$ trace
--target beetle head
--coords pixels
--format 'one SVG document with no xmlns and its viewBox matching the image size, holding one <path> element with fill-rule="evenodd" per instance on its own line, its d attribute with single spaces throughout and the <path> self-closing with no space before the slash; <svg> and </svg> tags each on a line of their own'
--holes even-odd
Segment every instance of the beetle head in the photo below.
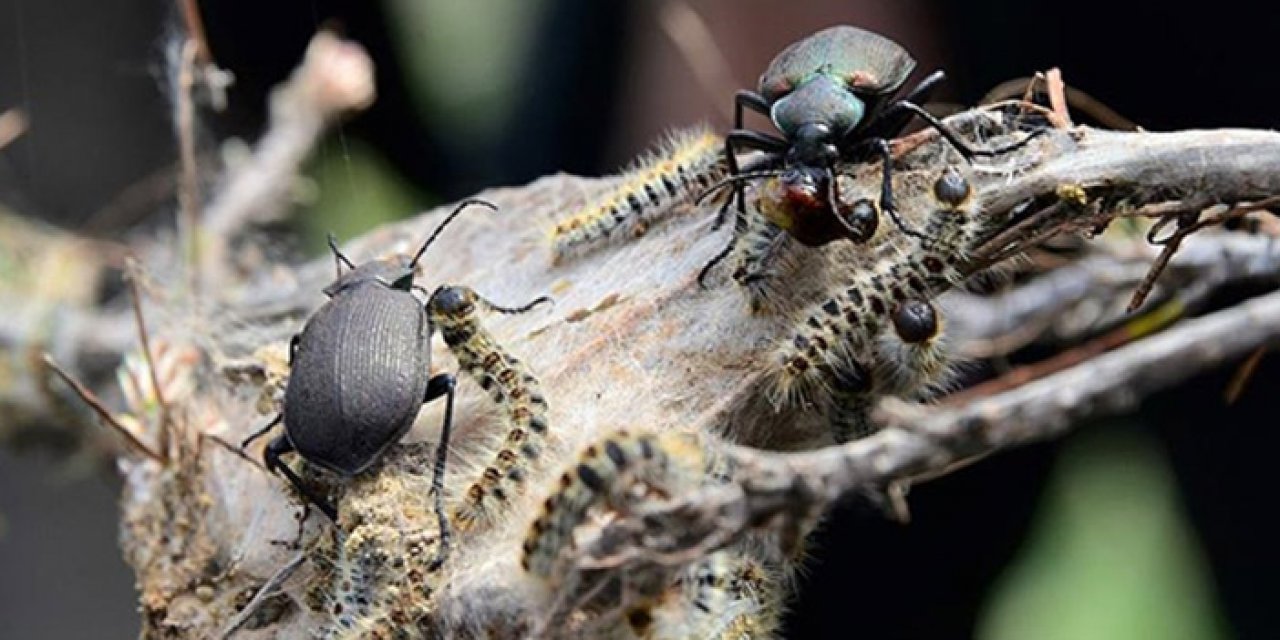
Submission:
<svg viewBox="0 0 1280 640">
<path fill-rule="evenodd" d="M 786 169 L 776 176 L 765 181 L 760 192 L 760 210 L 770 221 L 781 228 L 790 230 L 803 223 L 804 219 L 819 213 L 825 209 L 826 171 L 809 165 L 795 165 Z"/>
<path fill-rule="evenodd" d="M 422 256 L 444 229 L 464 210 L 471 205 L 483 206 L 492 210 L 498 209 L 494 204 L 480 199 L 468 199 L 461 202 L 437 227 L 410 259 L 406 260 L 402 257 L 371 261 L 355 267 L 337 247 L 335 239 L 330 235 L 330 247 L 337 259 L 349 267 L 350 271 L 342 274 L 340 268 L 338 278 L 324 289 L 324 293 L 331 297 L 343 290 L 361 283 L 375 282 L 396 290 L 408 291 L 412 289 L 417 265 Z"/>
<path fill-rule="evenodd" d="M 432 293 L 429 303 L 432 309 L 449 316 L 464 316 L 471 313 L 476 303 L 476 294 L 468 289 L 449 286 L 438 289 Z"/>
<path fill-rule="evenodd" d="M 830 167 L 838 160 L 839 154 L 832 131 L 829 125 L 819 122 L 802 125 L 796 131 L 791 140 L 792 145 L 787 153 L 786 163 L 793 166 Z"/>
<path fill-rule="evenodd" d="M 806 165 L 796 165 L 785 169 L 764 182 L 759 195 L 759 209 L 764 216 L 776 225 L 787 230 L 792 237 L 808 246 L 820 246 L 839 239 L 844 239 L 857 243 L 865 243 L 874 236 L 878 223 L 879 215 L 874 203 L 864 198 L 849 205 L 841 199 L 835 183 L 836 178 L 832 170 Z"/>
</svg>

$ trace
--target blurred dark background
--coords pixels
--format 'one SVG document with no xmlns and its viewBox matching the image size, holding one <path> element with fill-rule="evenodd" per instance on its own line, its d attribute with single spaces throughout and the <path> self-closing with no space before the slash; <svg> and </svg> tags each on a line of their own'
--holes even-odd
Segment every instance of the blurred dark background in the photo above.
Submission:
<svg viewBox="0 0 1280 640">
<path fill-rule="evenodd" d="M 1271 401 L 1280 367 L 1270 356 L 1238 403 L 1227 408 L 1221 398 L 1231 367 L 1149 400 L 1130 420 L 1086 427 L 1065 441 L 1012 452 L 917 488 L 912 495 L 914 523 L 904 529 L 853 503 L 836 514 L 815 542 L 784 632 L 790 638 L 1280 638 L 1280 531 L 1270 513 L 1275 483 L 1270 472 L 1280 441 Z M 666 129 L 706 121 L 723 130 L 732 95 L 699 78 L 663 26 L 667 2 L 575 0 L 366 0 L 251 3 L 205 1 L 200 4 L 214 58 L 236 76 L 227 112 L 202 114 L 203 139 L 254 138 L 262 128 L 266 91 L 286 76 L 319 25 L 336 26 L 368 48 L 377 63 L 379 101 L 325 144 L 309 168 L 318 195 L 296 223 L 313 240 L 332 228 L 341 235 L 494 185 L 519 184 L 555 170 L 597 175 L 618 169 Z M 1076 85 L 1148 129 L 1280 125 L 1273 60 L 1280 5 L 1232 0 L 1198 3 L 871 0 L 850 2 L 711 0 L 689 3 L 706 21 L 731 83 L 747 88 L 781 47 L 822 27 L 847 22 L 882 32 L 906 46 L 920 62 L 918 73 L 944 66 L 952 77 L 939 99 L 968 104 L 1002 81 L 1056 66 Z M 178 27 L 174 6 L 152 2 L 112 3 L 0 0 L 0 112 L 20 107 L 31 121 L 28 132 L 0 151 L 0 208 L 115 239 L 141 226 L 171 225 L 175 152 L 163 51 Z M 136 636 L 130 575 L 115 550 L 114 480 L 34 452 L 0 452 L 0 633 L 6 637 L 99 638 Z"/>
</svg>

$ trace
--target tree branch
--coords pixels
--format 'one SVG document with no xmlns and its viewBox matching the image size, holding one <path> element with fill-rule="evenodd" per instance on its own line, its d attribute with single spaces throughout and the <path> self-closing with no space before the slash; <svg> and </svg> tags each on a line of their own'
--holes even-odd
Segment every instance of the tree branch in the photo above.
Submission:
<svg viewBox="0 0 1280 640">
<path fill-rule="evenodd" d="M 1166 332 L 1100 356 L 1052 376 L 958 407 L 929 408 L 886 400 L 883 410 L 891 426 L 872 436 L 850 443 L 802 453 L 776 453 L 727 444 L 720 448 L 734 470 L 729 481 L 612 524 L 601 538 L 611 542 L 592 551 L 607 557 L 628 546 L 668 554 L 692 550 L 706 552 L 728 545 L 755 528 L 796 527 L 848 495 L 882 496 L 890 485 L 910 482 L 1010 448 L 1056 437 L 1085 419 L 1131 410 L 1146 395 L 1172 386 L 1204 370 L 1243 357 L 1260 346 L 1280 345 L 1280 293 L 1273 293 L 1199 319 L 1191 320 Z M 680 522 L 678 542 L 672 535 L 671 522 Z"/>
</svg>

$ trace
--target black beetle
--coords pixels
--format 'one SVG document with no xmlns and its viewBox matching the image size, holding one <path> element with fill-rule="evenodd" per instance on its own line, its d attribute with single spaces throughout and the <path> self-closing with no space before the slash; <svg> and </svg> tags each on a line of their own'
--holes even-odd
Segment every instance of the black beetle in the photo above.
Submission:
<svg viewBox="0 0 1280 640">
<path fill-rule="evenodd" d="M 995 156 L 1018 148 L 1036 135 L 998 149 L 980 149 L 970 146 L 942 122 L 919 106 L 946 77 L 939 69 L 922 80 L 901 99 L 893 99 L 915 67 L 915 60 L 897 43 L 873 32 L 844 25 L 827 28 L 789 46 L 776 56 L 759 79 L 758 91 L 742 90 L 736 93 L 734 127 L 725 138 L 725 153 L 731 176 L 708 192 L 733 184 L 740 214 L 743 210 L 743 182 L 764 177 L 778 178 L 771 188 L 775 215 L 788 218 L 780 225 L 805 246 L 819 246 L 841 238 L 864 243 L 874 234 L 877 222 L 875 208 L 853 207 L 843 212 L 837 192 L 836 164 L 864 162 L 878 155 L 883 164 L 880 206 L 906 234 L 927 240 L 904 224 L 894 208 L 891 181 L 891 139 L 899 135 L 916 115 L 936 130 L 968 160 L 976 156 Z M 748 129 L 743 126 L 744 107 L 768 116 L 782 137 Z M 743 173 L 734 154 L 740 149 L 764 150 L 765 158 Z M 703 269 L 703 275 L 728 253 L 727 249 Z"/>
<path fill-rule="evenodd" d="M 266 446 L 263 457 L 268 470 L 281 473 L 303 496 L 336 523 L 337 508 L 311 490 L 280 458 L 293 450 L 309 462 L 347 478 L 366 470 L 410 429 L 422 404 L 446 396 L 446 406 L 435 462 L 433 482 L 441 534 L 441 559 L 447 542 L 447 524 L 442 503 L 442 485 L 454 403 L 455 377 L 447 372 L 430 377 L 433 326 L 423 302 L 412 291 L 426 292 L 413 283 L 417 262 L 444 228 L 469 205 L 496 206 L 483 200 L 465 200 L 453 210 L 407 262 L 400 258 L 370 261 L 357 266 L 341 253 L 331 235 L 330 244 L 338 269 L 337 279 L 323 290 L 330 299 L 313 314 L 290 345 L 290 375 L 285 392 L 283 409 L 268 425 L 245 440 L 242 447 L 283 420 L 285 431 Z M 521 312 L 547 299 L 541 298 L 519 309 L 499 309 L 510 312 Z"/>
</svg>

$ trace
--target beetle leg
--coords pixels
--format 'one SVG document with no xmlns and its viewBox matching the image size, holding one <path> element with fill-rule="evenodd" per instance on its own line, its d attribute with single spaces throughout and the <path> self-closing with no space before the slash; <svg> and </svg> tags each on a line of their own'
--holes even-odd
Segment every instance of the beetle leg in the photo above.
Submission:
<svg viewBox="0 0 1280 640">
<path fill-rule="evenodd" d="M 922 80 L 905 96 L 900 100 L 912 103 L 919 104 L 925 103 L 940 84 L 946 80 L 946 74 L 944 70 L 938 69 L 927 76 Z"/>
<path fill-rule="evenodd" d="M 746 291 L 750 308 L 754 313 L 768 308 L 771 297 L 776 293 L 773 286 L 776 273 L 774 266 L 789 237 L 782 229 L 760 214 L 747 218 L 747 228 L 741 233 L 742 249 L 738 256 L 737 265 L 732 276 Z"/>
<path fill-rule="evenodd" d="M 893 138 L 898 136 L 908 124 L 914 115 L 904 104 L 924 104 L 938 86 L 944 81 L 946 76 L 944 71 L 938 69 L 920 82 L 902 99 L 895 101 L 878 113 L 870 115 L 869 124 L 856 137 L 873 137 Z"/>
<path fill-rule="evenodd" d="M 729 175 L 734 177 L 742 172 L 736 157 L 739 149 L 753 149 L 763 151 L 775 155 L 784 154 L 790 146 L 788 140 L 754 130 L 738 128 L 730 131 L 725 137 L 725 156 L 730 168 Z M 740 185 L 735 186 L 738 197 L 739 210 L 743 209 L 745 205 L 742 193 L 745 189 Z"/>
<path fill-rule="evenodd" d="M 993 157 L 1014 151 L 1024 146 L 1047 131 L 1046 129 L 1038 129 L 1026 137 L 1016 142 L 992 149 L 981 148 L 972 146 L 961 138 L 959 134 L 936 117 L 918 105 L 903 99 L 895 104 L 921 118 L 931 127 L 938 131 L 967 161 L 972 161 L 972 157 Z"/>
<path fill-rule="evenodd" d="M 729 241 L 720 252 L 715 255 L 702 267 L 697 278 L 697 282 L 702 289 L 707 289 L 706 279 L 712 269 L 732 253 L 740 237 L 748 228 L 750 220 L 743 208 L 735 213 L 735 227 Z M 733 161 L 739 170 L 738 175 L 764 170 L 772 163 L 772 159 L 767 156 L 754 158 L 745 165 L 736 165 L 736 159 Z M 726 211 L 732 200 L 730 197 L 723 205 L 712 228 L 712 232 L 719 228 L 723 222 L 720 218 Z M 726 155 L 733 157 L 732 151 L 726 151 Z M 723 182 L 711 188 L 716 190 Z M 700 198 L 705 197 L 705 192 Z"/>
<path fill-rule="evenodd" d="M 704 289 L 709 288 L 706 283 L 706 278 L 714 267 L 724 260 L 734 249 L 743 226 L 742 221 L 745 217 L 741 214 L 735 215 L 735 230 L 729 241 L 720 252 L 715 255 L 703 266 L 698 275 L 697 280 L 700 287 Z"/>
<path fill-rule="evenodd" d="M 776 161 L 780 153 L 770 153 L 749 159 L 746 164 L 739 164 L 734 149 L 726 138 L 724 154 L 728 159 L 726 163 L 729 169 L 728 177 L 713 184 L 698 196 L 696 203 L 700 203 L 719 190 L 732 184 L 733 196 L 725 199 L 710 230 L 713 232 L 719 229 L 725 221 L 725 215 L 736 196 L 743 197 L 745 181 L 763 177 L 777 175 Z M 745 212 L 745 203 L 740 203 L 739 212 Z"/>
<path fill-rule="evenodd" d="M 735 108 L 734 129 L 743 129 L 743 109 L 747 108 L 766 116 L 770 115 L 770 105 L 766 99 L 761 95 L 753 91 L 747 90 L 738 90 L 735 95 Z"/>
<path fill-rule="evenodd" d="M 734 104 L 734 122 L 733 131 L 750 131 L 744 128 L 744 107 L 766 116 L 770 115 L 770 105 L 764 97 L 753 91 L 747 90 L 740 90 L 735 93 Z M 725 154 L 730 170 L 730 175 L 735 176 L 740 173 L 733 147 L 728 138 L 725 140 Z M 725 222 L 725 212 L 734 198 L 730 198 L 722 207 L 713 226 L 712 231 L 717 230 Z M 743 189 L 740 185 L 735 188 L 739 211 L 744 210 Z"/>
<path fill-rule="evenodd" d="M 244 449 L 255 440 L 266 434 L 270 430 L 281 422 L 283 415 L 282 413 L 278 413 L 274 418 L 263 427 L 253 433 L 242 441 L 240 448 Z"/>
<path fill-rule="evenodd" d="M 882 137 L 870 141 L 878 152 L 882 160 L 882 178 L 880 204 L 881 210 L 887 213 L 896 226 L 906 235 L 925 241 L 930 240 L 927 236 L 910 228 L 900 216 L 893 199 L 892 178 L 892 155 L 890 142 Z M 836 203 L 832 202 L 833 209 Z"/>
<path fill-rule="evenodd" d="M 433 502 L 439 529 L 439 542 L 437 556 L 428 567 L 430 571 L 440 568 L 448 557 L 450 538 L 450 528 L 444 505 L 444 482 L 448 450 L 451 437 L 456 380 L 452 374 L 439 374 L 429 379 L 424 400 L 424 404 L 432 401 L 442 396 L 446 396 L 446 407 L 441 429 L 441 433 L 437 446 L 432 481 Z"/>
<path fill-rule="evenodd" d="M 315 493 L 286 465 L 280 459 L 281 455 L 295 451 L 294 447 L 285 435 L 280 435 L 271 441 L 264 451 L 264 462 L 267 469 L 273 472 L 278 472 L 285 477 L 302 496 L 309 502 L 314 505 L 332 521 L 336 524 L 338 517 L 336 508 L 326 500 Z"/>
<path fill-rule="evenodd" d="M 788 141 L 755 131 L 743 129 L 733 129 L 725 138 L 725 155 L 731 177 L 740 175 L 743 171 L 736 158 L 736 145 L 759 150 L 775 155 L 784 153 L 789 145 Z M 743 225 L 746 213 L 745 204 L 745 186 L 739 182 L 733 186 L 733 195 L 721 206 L 711 230 L 715 231 L 725 222 L 728 209 L 736 197 L 738 203 L 734 233 L 727 245 L 702 268 L 697 279 L 700 286 L 706 288 L 705 279 L 712 269 L 733 251 L 738 236 L 744 229 Z M 767 164 L 770 160 L 765 160 L 760 164 Z"/>
<path fill-rule="evenodd" d="M 725 220 L 727 212 L 736 198 L 742 193 L 742 189 L 741 185 L 735 185 L 731 196 L 721 205 L 711 229 L 713 231 L 718 230 L 723 224 Z M 729 176 L 733 177 L 742 173 L 737 161 L 733 143 L 729 137 L 725 137 L 723 154 L 724 154 L 729 171 Z M 740 212 L 745 206 L 739 206 Z M 701 194 L 698 199 L 701 200 L 702 196 Z"/>
<path fill-rule="evenodd" d="M 764 97 L 753 91 L 747 90 L 740 90 L 735 94 L 734 105 L 734 122 L 733 131 L 747 131 L 744 126 L 744 108 L 748 108 L 767 117 L 770 113 L 770 105 Z M 739 171 L 733 149 L 726 138 L 725 152 L 730 166 L 730 175 L 737 175 Z M 713 230 L 723 224 L 723 211 L 730 205 L 726 202 L 719 215 Z M 739 200 L 738 204 L 740 211 L 743 207 L 741 187 L 735 190 Z"/>
</svg>

